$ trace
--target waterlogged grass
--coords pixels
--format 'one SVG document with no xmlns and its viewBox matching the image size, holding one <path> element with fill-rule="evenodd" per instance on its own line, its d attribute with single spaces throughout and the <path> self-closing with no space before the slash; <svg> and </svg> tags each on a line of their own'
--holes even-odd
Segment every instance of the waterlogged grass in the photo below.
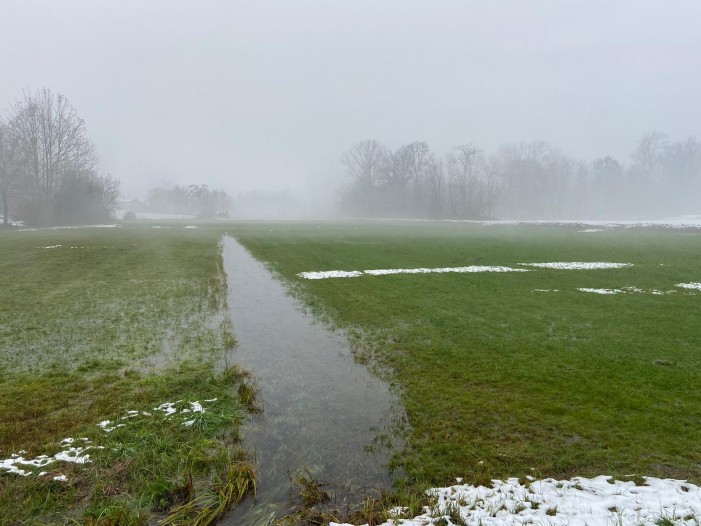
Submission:
<svg viewBox="0 0 701 526">
<path fill-rule="evenodd" d="M 244 372 L 224 362 L 224 353 L 234 342 L 230 324 L 223 315 L 227 299 L 219 245 L 221 231 L 215 228 L 184 229 L 175 223 L 171 229 L 156 230 L 144 227 L 1 233 L 0 241 L 0 460 L 19 453 L 25 460 L 66 450 L 65 438 L 82 439 L 73 444 L 88 447 L 89 463 L 55 462 L 43 467 L 20 466 L 31 474 L 25 477 L 0 470 L 0 523 L 55 524 L 143 524 L 161 519 L 170 524 L 191 524 L 195 515 L 202 525 L 217 518 L 255 488 L 255 464 L 236 446 L 246 414 L 255 407 L 254 385 Z M 173 415 L 156 409 L 165 402 L 179 402 Z M 195 411 L 197 401 L 205 411 Z M 96 425 L 110 419 L 110 425 Z"/>
<path fill-rule="evenodd" d="M 655 476 L 701 480 L 701 323 L 701 293 L 650 294 L 653 289 L 669 291 L 679 282 L 701 282 L 701 234 L 630 229 L 578 234 L 577 228 L 440 224 L 291 224 L 237 225 L 235 237 L 289 281 L 313 309 L 356 334 L 359 351 L 377 360 L 401 392 L 412 430 L 407 449 L 396 461 L 407 471 L 409 481 L 443 485 L 462 475 L 469 482 L 484 483 L 493 478 L 530 475 L 568 478 L 574 475 Z M 633 267 L 607 270 L 570 270 L 536 269 L 528 273 L 365 276 L 345 279 L 301 280 L 296 273 L 307 271 L 487 265 L 517 266 L 519 262 L 602 261 L 633 263 Z M 577 288 L 617 288 L 636 287 L 649 292 L 605 295 L 580 292 Z"/>
</svg>

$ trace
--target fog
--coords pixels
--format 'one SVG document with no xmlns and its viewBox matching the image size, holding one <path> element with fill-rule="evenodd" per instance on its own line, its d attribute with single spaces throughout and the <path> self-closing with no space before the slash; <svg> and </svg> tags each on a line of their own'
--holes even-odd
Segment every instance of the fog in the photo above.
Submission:
<svg viewBox="0 0 701 526">
<path fill-rule="evenodd" d="M 491 155 L 505 145 L 545 141 L 576 160 L 593 161 L 610 155 L 627 167 L 642 135 L 657 129 L 667 134 L 673 143 L 701 133 L 701 2 L 685 1 L 413 1 L 257 1 L 243 2 L 121 1 L 117 2 L 0 0 L 0 109 L 5 110 L 28 89 L 47 87 L 66 96 L 82 117 L 99 156 L 101 171 L 121 180 L 123 197 L 143 199 L 152 187 L 205 184 L 233 195 L 287 195 L 310 214 L 327 214 L 340 186 L 349 180 L 340 157 L 357 142 L 373 138 L 391 150 L 421 140 L 442 156 L 458 145 L 473 143 Z"/>
</svg>

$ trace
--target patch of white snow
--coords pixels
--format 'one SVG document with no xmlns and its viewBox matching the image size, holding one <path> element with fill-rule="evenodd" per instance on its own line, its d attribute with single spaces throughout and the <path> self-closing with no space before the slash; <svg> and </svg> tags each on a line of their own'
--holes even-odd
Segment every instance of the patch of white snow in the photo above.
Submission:
<svg viewBox="0 0 701 526">
<path fill-rule="evenodd" d="M 633 266 L 633 264 L 629 263 L 599 262 L 545 262 L 543 263 L 519 263 L 519 265 L 562 270 L 582 270 L 605 269 L 615 269 Z"/>
</svg>

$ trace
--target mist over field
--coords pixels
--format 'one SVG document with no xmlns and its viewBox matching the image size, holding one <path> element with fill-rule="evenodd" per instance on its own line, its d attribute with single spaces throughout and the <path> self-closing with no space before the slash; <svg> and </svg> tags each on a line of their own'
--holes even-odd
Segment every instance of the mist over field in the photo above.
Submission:
<svg viewBox="0 0 701 526">
<path fill-rule="evenodd" d="M 695 195 L 699 189 L 701 148 L 695 139 L 701 120 L 701 36 L 698 31 L 701 5 L 693 1 L 631 1 L 371 2 L 171 2 L 100 2 L 0 1 L 0 51 L 3 81 L 0 85 L 0 112 L 7 121 L 17 100 L 44 87 L 66 97 L 83 120 L 99 161 L 99 174 L 121 181 L 121 197 L 146 203 L 150 190 L 201 185 L 231 197 L 231 217 L 316 217 L 341 216 L 473 218 L 647 218 L 701 213 Z M 375 140 L 383 152 L 381 164 L 364 174 L 344 161 L 358 144 Z"/>
</svg>

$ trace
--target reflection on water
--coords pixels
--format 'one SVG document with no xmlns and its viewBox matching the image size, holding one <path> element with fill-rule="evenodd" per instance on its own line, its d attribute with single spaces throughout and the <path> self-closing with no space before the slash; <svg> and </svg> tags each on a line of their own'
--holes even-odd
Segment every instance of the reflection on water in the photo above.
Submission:
<svg viewBox="0 0 701 526">
<path fill-rule="evenodd" d="M 238 345 L 232 355 L 232 360 L 253 372 L 259 379 L 264 412 L 252 422 L 244 441 L 245 448 L 255 451 L 259 464 L 259 486 L 255 504 L 244 501 L 222 524 L 251 525 L 267 524 L 290 508 L 290 477 L 298 470 L 305 470 L 317 480 L 328 485 L 323 488 L 334 496 L 333 508 L 344 509 L 374 488 L 390 486 L 391 478 L 385 466 L 389 455 L 385 448 L 376 447 L 370 453 L 367 448 L 376 444 L 374 440 L 390 423 L 391 410 L 399 407 L 387 385 L 352 360 L 347 338 L 341 332 L 331 330 L 305 313 L 297 300 L 287 294 L 284 286 L 234 238 L 225 237 L 223 249 L 224 265 L 228 280 L 230 313 Z"/>
</svg>

